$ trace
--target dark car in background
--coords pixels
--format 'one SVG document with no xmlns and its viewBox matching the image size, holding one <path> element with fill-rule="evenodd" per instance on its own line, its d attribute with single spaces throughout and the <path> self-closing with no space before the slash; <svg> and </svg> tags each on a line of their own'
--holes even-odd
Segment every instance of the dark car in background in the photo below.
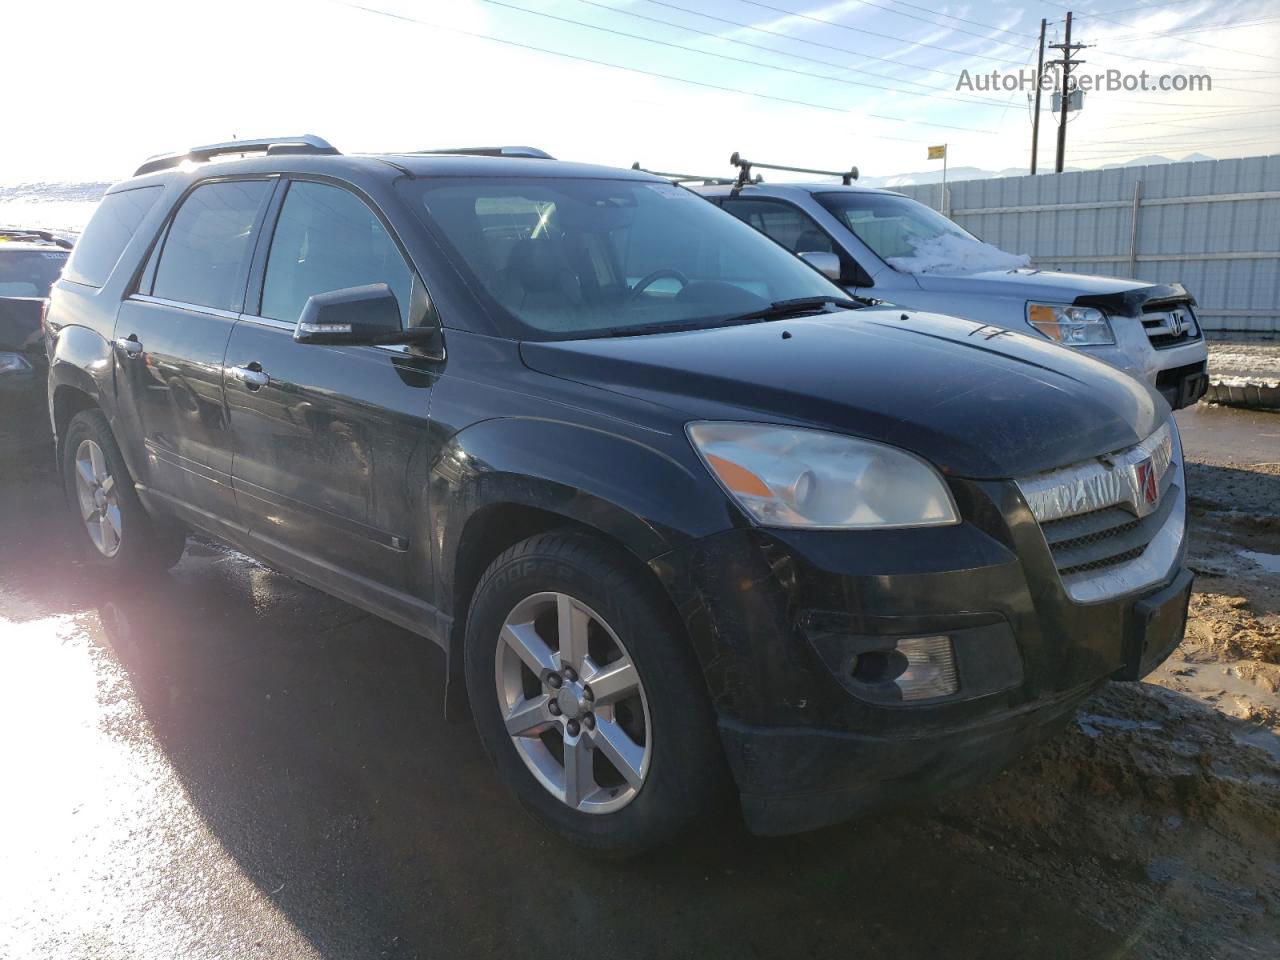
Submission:
<svg viewBox="0 0 1280 960">
<path fill-rule="evenodd" d="M 625 854 L 663 842 L 710 811 L 729 786 L 753 831 L 799 831 L 983 778 L 1065 723 L 1078 703 L 1107 678 L 1138 679 L 1181 640 L 1192 575 L 1185 568 L 1185 482 L 1178 433 L 1168 405 L 1148 384 L 1043 339 L 956 318 L 862 305 L 772 240 L 692 193 L 649 174 L 555 161 L 527 148 L 348 157 L 310 136 L 214 145 L 152 160 L 108 192 L 54 289 L 48 317 L 49 401 L 65 487 L 88 558 L 114 572 L 154 574 L 180 558 L 187 528 L 216 537 L 438 644 L 448 657 L 447 714 L 470 713 L 503 780 L 539 822 L 584 847 Z"/>
<path fill-rule="evenodd" d="M 45 384 L 47 361 L 41 329 L 42 314 L 52 285 L 60 274 L 72 245 L 70 241 L 43 230 L 6 229 L 0 229 L 0 442 L 9 445 L 45 440 L 49 437 Z"/>
</svg>

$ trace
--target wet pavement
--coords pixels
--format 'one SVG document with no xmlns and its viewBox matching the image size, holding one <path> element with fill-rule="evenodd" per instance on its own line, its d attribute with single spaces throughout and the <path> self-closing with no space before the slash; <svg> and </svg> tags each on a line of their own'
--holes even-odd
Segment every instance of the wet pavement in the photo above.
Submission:
<svg viewBox="0 0 1280 960">
<path fill-rule="evenodd" d="M 193 540 L 177 568 L 146 583 L 112 586 L 75 562 L 60 492 L 44 452 L 0 449 L 0 717 L 6 750 L 0 805 L 0 958 L 404 957 L 519 956 L 895 957 L 1113 957 L 1125 954 L 1127 939 L 1095 924 L 1088 906 L 996 868 L 982 848 L 941 842 L 935 821 L 912 813 L 882 817 L 795 838 L 749 838 L 732 815 L 678 846 L 627 864 L 598 863 L 555 841 L 525 816 L 500 785 L 471 727 L 442 719 L 443 656 L 426 642 L 214 544 Z M 1222 422 L 1184 423 L 1186 449 L 1223 442 Z M 1280 462 L 1280 441 L 1264 455 Z"/>
</svg>

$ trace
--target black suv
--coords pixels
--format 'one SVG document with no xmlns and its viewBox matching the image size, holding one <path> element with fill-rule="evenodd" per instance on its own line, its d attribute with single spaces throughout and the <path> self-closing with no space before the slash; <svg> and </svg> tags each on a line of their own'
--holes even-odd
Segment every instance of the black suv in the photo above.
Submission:
<svg viewBox="0 0 1280 960">
<path fill-rule="evenodd" d="M 953 318 L 862 305 L 760 233 L 687 190 L 648 174 L 558 162 L 527 148 L 345 157 L 317 137 L 213 145 L 152 161 L 106 195 L 54 290 L 48 319 L 49 401 L 66 488 L 91 557 L 109 567 L 153 571 L 178 561 L 187 528 L 215 536 L 439 644 L 448 656 L 446 714 L 472 714 L 496 767 L 525 807 L 553 830 L 591 848 L 628 853 L 662 841 L 706 811 L 730 782 L 753 831 L 778 834 L 834 822 L 866 808 L 983 778 L 1058 725 L 1106 677 L 1139 678 L 1181 639 L 1190 584 L 1184 558 L 1185 492 L 1178 435 L 1167 404 L 1147 386 L 1094 360 L 1028 336 Z"/>
</svg>

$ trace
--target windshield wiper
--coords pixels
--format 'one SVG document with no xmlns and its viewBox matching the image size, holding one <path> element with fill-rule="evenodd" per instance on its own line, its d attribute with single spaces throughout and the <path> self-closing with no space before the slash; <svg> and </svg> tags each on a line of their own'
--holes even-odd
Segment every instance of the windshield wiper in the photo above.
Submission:
<svg viewBox="0 0 1280 960">
<path fill-rule="evenodd" d="M 718 320 L 696 320 L 664 323 L 660 322 L 619 327 L 596 335 L 610 338 L 636 336 L 660 333 L 680 332 L 752 322 L 757 320 L 778 319 L 818 310 L 827 305 L 833 305 L 848 309 L 856 309 L 864 306 L 855 299 L 833 296 L 817 296 L 788 299 L 776 301 L 763 309 Z"/>
<path fill-rule="evenodd" d="M 747 313 L 730 317 L 719 322 L 723 324 L 745 323 L 756 320 L 779 319 L 819 310 L 824 306 L 832 305 L 848 309 L 858 309 L 863 305 L 850 298 L 827 295 L 786 299 L 773 302 L 767 307 Z"/>
</svg>

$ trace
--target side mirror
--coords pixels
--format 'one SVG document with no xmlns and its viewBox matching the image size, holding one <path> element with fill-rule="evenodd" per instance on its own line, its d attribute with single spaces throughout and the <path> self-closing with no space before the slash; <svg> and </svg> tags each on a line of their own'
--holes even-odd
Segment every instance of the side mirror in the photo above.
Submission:
<svg viewBox="0 0 1280 960">
<path fill-rule="evenodd" d="M 297 343 L 344 345 L 370 345 L 390 342 L 403 333 L 399 303 L 385 282 L 335 290 L 311 296 L 304 306 L 294 331 L 294 339 Z"/>
<path fill-rule="evenodd" d="M 829 252 L 799 252 L 799 257 L 819 272 L 836 283 L 840 283 L 842 279 L 842 273 L 840 259 L 837 254 Z"/>
</svg>

